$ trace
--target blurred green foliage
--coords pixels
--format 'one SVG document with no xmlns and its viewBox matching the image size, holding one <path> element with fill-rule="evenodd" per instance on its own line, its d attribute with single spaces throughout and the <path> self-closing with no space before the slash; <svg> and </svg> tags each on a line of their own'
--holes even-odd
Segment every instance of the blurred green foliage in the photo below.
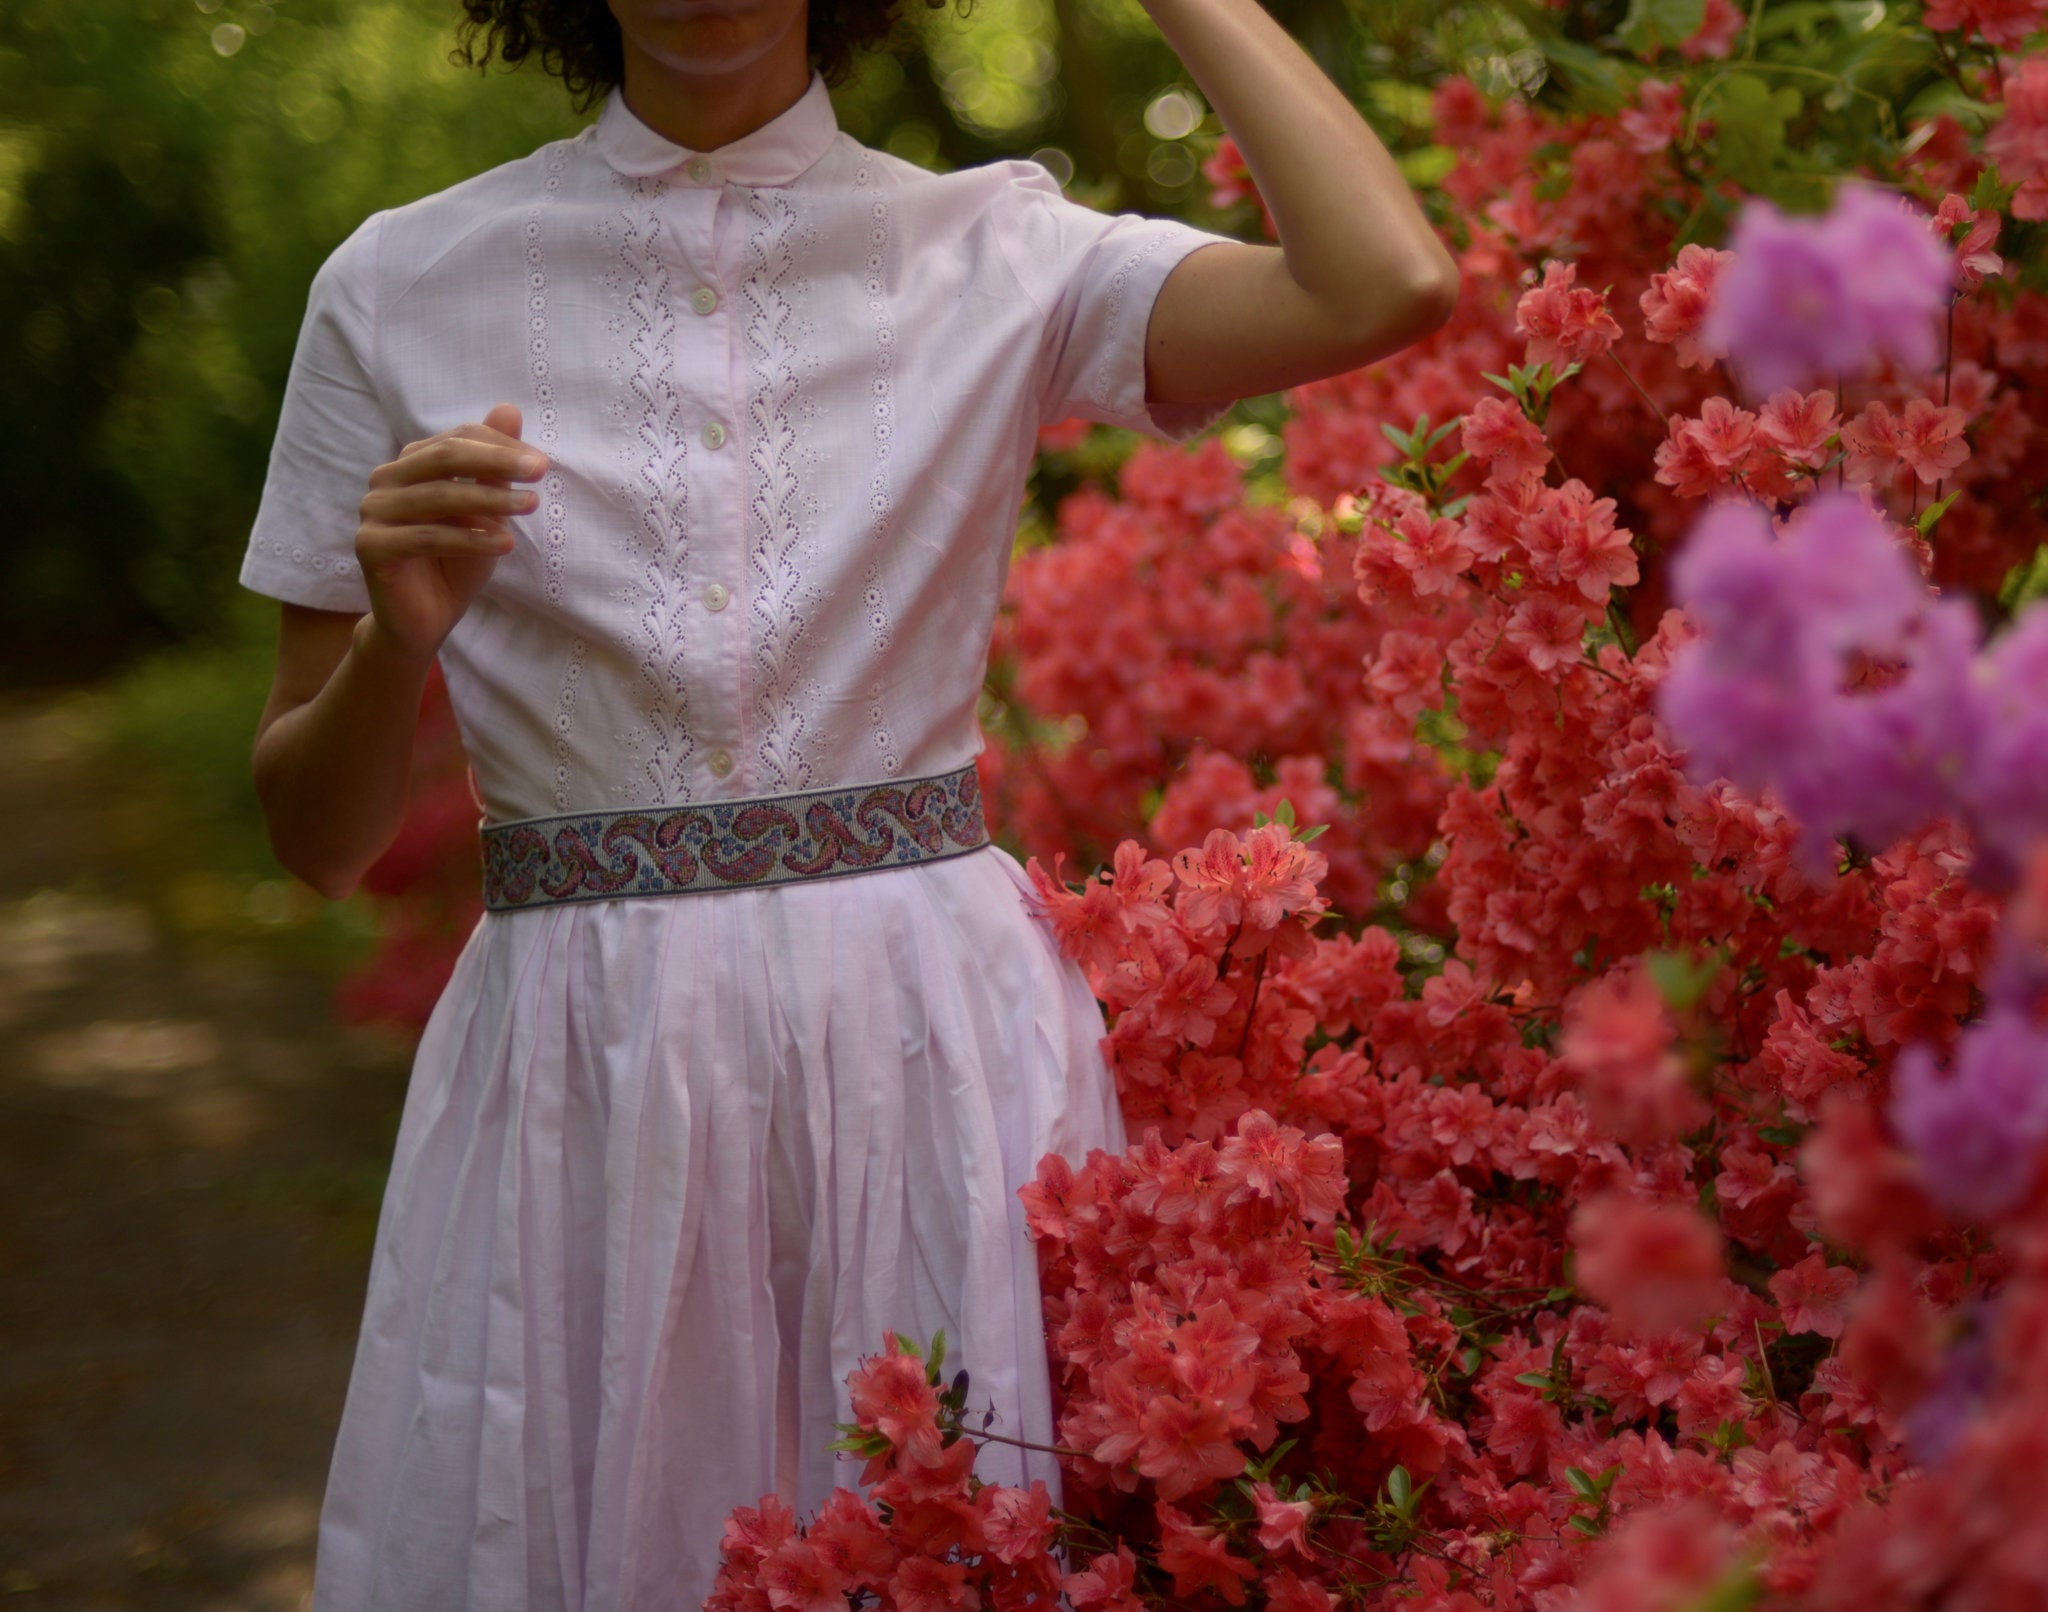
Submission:
<svg viewBox="0 0 2048 1612">
<path fill-rule="evenodd" d="M 534 70 L 480 75 L 450 63 L 454 0 L 9 0 L 0 7 L 0 374 L 0 454 L 15 504 L 2 538 L 10 585 L 0 596 L 0 683 L 74 678 L 125 661 L 145 647 L 226 632 L 238 554 L 255 504 L 308 282 L 323 257 L 368 213 L 435 190 L 577 127 L 561 89 Z M 1034 152 L 1091 204 L 1176 212 L 1217 225 L 1197 170 L 1218 127 L 1136 0 L 973 0 L 971 15 L 907 4 L 892 49 L 867 55 L 836 96 L 843 125 L 857 137 L 936 168 Z M 1275 10 L 1403 150 L 1426 146 L 1426 97 L 1414 89 L 1478 39 L 1469 67 L 1505 86 L 1496 9 L 1382 0 L 1367 14 L 1344 0 L 1279 0 Z"/>
<path fill-rule="evenodd" d="M 65 675 L 116 659 L 140 643 L 194 634 L 219 621 L 258 489 L 308 282 L 324 255 L 369 212 L 428 192 L 573 127 L 561 97 L 535 78 L 477 81 L 447 64 L 447 30 L 427 6 L 311 0 L 13 0 L 0 11 L 0 364 L 16 383 L 0 394 L 0 444 L 17 504 L 6 535 L 11 586 L 0 600 L 7 652 L 0 676 Z"/>
<path fill-rule="evenodd" d="M 366 215 L 452 183 L 578 126 L 561 89 L 537 71 L 475 73 L 450 62 L 456 0 L 6 0 L 0 7 L 0 374 L 0 452 L 14 504 L 3 534 L 9 587 L 0 594 L 0 684 L 78 676 L 132 659 L 139 649 L 224 635 L 250 616 L 227 609 L 308 284 L 321 259 Z M 1269 0 L 1275 14 L 1377 126 L 1419 185 L 1441 178 L 1452 154 L 1431 143 L 1429 85 L 1448 72 L 1466 73 L 1486 94 L 1613 108 L 1650 72 L 1684 80 L 1692 114 L 1678 158 L 1701 183 L 1687 238 L 1716 239 L 1726 220 L 1717 181 L 1815 206 L 1836 174 L 1882 163 L 1912 119 L 1935 111 L 1984 118 L 1910 5 L 1853 0 L 1749 0 L 1743 36 L 1729 59 L 1684 63 L 1669 48 L 1696 23 L 1704 0 Z M 956 0 L 968 13 L 906 1 L 891 48 L 865 55 L 835 97 L 843 127 L 858 138 L 935 168 L 1035 154 L 1083 201 L 1110 209 L 1138 208 L 1250 233 L 1250 214 L 1215 215 L 1198 168 L 1221 129 L 1137 0 Z M 1569 183 L 1569 153 L 1558 146 L 1537 187 Z M 1280 406 L 1274 399 L 1239 410 L 1240 423 L 1274 426 Z"/>
</svg>

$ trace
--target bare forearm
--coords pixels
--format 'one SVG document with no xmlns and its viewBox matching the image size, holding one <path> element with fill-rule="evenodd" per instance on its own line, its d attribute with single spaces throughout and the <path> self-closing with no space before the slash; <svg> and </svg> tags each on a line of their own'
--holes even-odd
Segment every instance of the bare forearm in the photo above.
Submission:
<svg viewBox="0 0 2048 1612">
<path fill-rule="evenodd" d="M 421 699 L 431 662 L 401 652 L 366 615 L 356 626 L 348 649 L 315 696 L 266 720 L 253 753 L 254 777 L 275 854 L 287 869 L 333 899 L 348 895 L 396 834 L 406 809 L 409 768 Z"/>
<path fill-rule="evenodd" d="M 1362 291 L 1401 287 L 1425 303 L 1455 298 L 1456 269 L 1390 153 L 1358 112 L 1256 0 L 1145 0 L 1146 8 L 1241 150 L 1276 225 L 1287 270 L 1304 292 L 1335 309 L 1358 302 Z"/>
</svg>

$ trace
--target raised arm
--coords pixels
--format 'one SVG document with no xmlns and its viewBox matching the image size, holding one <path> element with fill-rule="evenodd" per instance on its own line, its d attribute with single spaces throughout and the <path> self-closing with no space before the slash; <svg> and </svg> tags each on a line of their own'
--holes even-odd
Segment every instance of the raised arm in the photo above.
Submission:
<svg viewBox="0 0 2048 1612">
<path fill-rule="evenodd" d="M 1147 397 L 1157 403 L 1209 403 L 1276 391 L 1360 366 L 1418 340 L 1447 320 L 1458 295 L 1458 272 L 1384 144 L 1309 57 L 1254 0 L 1143 0 L 1147 10 L 1239 146 L 1278 229 L 1279 247 L 1230 242 L 1197 250 L 1173 269 L 1155 301 L 1147 336 Z"/>
</svg>

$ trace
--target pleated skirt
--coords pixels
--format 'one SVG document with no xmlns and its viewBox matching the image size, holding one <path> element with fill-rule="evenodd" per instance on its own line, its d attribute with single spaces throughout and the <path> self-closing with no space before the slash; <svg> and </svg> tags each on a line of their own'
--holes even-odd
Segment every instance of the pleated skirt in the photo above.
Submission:
<svg viewBox="0 0 2048 1612">
<path fill-rule="evenodd" d="M 824 1448 L 851 1413 L 844 1377 L 893 1330 L 923 1340 L 945 1328 L 950 1364 L 968 1369 L 973 1417 L 994 1408 L 993 1431 L 1044 1445 L 1053 1441 L 1036 1261 L 1016 1193 L 1048 1151 L 1074 1162 L 1124 1141 L 1093 997 L 1028 905 L 1028 884 L 1013 858 L 993 847 L 946 862 L 767 889 L 570 905 L 483 917 L 420 1043 L 383 1204 L 364 1319 L 320 1524 L 315 1596 L 317 1612 L 695 1612 L 713 1582 L 725 1516 L 772 1493 L 807 1516 L 838 1486 L 857 1487 L 858 1463 Z M 1051 1456 L 989 1443 L 975 1469 L 988 1482 L 1059 1484 Z"/>
</svg>

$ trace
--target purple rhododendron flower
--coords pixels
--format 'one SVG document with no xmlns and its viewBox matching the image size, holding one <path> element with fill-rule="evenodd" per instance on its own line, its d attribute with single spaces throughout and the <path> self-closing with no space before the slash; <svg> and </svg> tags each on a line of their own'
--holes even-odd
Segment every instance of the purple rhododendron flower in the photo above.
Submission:
<svg viewBox="0 0 2048 1612">
<path fill-rule="evenodd" d="M 1736 260 L 1718 277 L 1714 303 L 1701 329 L 1702 346 L 1723 351 L 1758 396 L 1864 371 L 1881 355 L 1918 371 L 1932 367 L 1940 352 L 1933 318 L 1945 307 L 1953 285 L 1953 262 L 1923 217 L 1890 193 L 1862 184 L 1844 184 L 1830 212 L 1818 218 L 1789 217 L 1764 200 L 1746 203 L 1729 240 Z"/>
<path fill-rule="evenodd" d="M 1997 1379 L 1997 1360 L 1993 1342 L 1998 1308 L 1995 1300 L 1970 1306 L 1966 1316 L 1966 1329 L 1947 1351 L 1937 1376 L 1902 1419 L 1902 1430 L 1914 1461 L 1927 1467 L 1944 1460 L 1977 1420 L 1989 1400 Z"/>
<path fill-rule="evenodd" d="M 1659 693 L 1660 715 L 1688 752 L 1688 773 L 1700 782 L 1723 777 L 1748 790 L 1774 789 L 1804 829 L 1798 852 L 1810 872 L 1823 875 L 1832 863 L 1831 841 L 1844 833 L 1878 847 L 1955 808 L 1958 792 L 1979 772 L 1985 719 L 1975 655 L 1978 628 L 1968 605 L 1934 601 L 1890 526 L 1857 495 L 1820 495 L 1792 517 L 1780 539 L 1757 506 L 1728 502 L 1704 517 L 1673 567 L 1674 595 L 1702 627 L 1702 639 L 1677 657 Z M 1858 654 L 1902 665 L 1886 686 L 1858 690 L 1844 687 Z"/>
<path fill-rule="evenodd" d="M 1816 824 L 1838 824 L 1871 849 L 1891 844 L 1926 823 L 1955 810 L 1960 783 L 1976 774 L 1982 747 L 1983 711 L 1976 684 L 1977 617 L 1971 605 L 1954 599 L 1927 604 L 1915 630 L 1903 642 L 1879 640 L 1887 654 L 1903 652 L 1909 664 L 1900 680 L 1874 692 L 1836 696 L 1825 707 L 1833 731 L 1822 735 L 1814 784 L 1798 798 L 1784 790 L 1787 807 L 1798 817 Z"/>
<path fill-rule="evenodd" d="M 1996 640 L 1983 658 L 1977 697 L 1983 710 L 1983 739 L 1967 793 L 1967 811 L 1992 883 L 2010 885 L 2032 846 L 2048 838 L 2048 605 L 2036 604 Z"/>
<path fill-rule="evenodd" d="M 1784 585 L 1787 556 L 1761 506 L 1731 498 L 1715 504 L 1699 519 L 1672 567 L 1673 592 L 1707 635 L 1705 652 L 1719 665 L 1762 675 L 1789 670 L 1797 659 L 1804 632 L 1802 602 Z"/>
<path fill-rule="evenodd" d="M 1951 1074 L 1943 1078 L 1929 1049 L 1917 1045 L 1902 1052 L 1894 1071 L 1890 1113 L 1893 1129 L 1919 1160 L 1930 1193 L 1944 1208 L 1969 1219 L 1993 1218 L 2017 1206 L 2033 1184 L 2048 1138 L 2048 1033 L 2023 1012 L 1997 1008 L 1960 1034 Z"/>
</svg>

